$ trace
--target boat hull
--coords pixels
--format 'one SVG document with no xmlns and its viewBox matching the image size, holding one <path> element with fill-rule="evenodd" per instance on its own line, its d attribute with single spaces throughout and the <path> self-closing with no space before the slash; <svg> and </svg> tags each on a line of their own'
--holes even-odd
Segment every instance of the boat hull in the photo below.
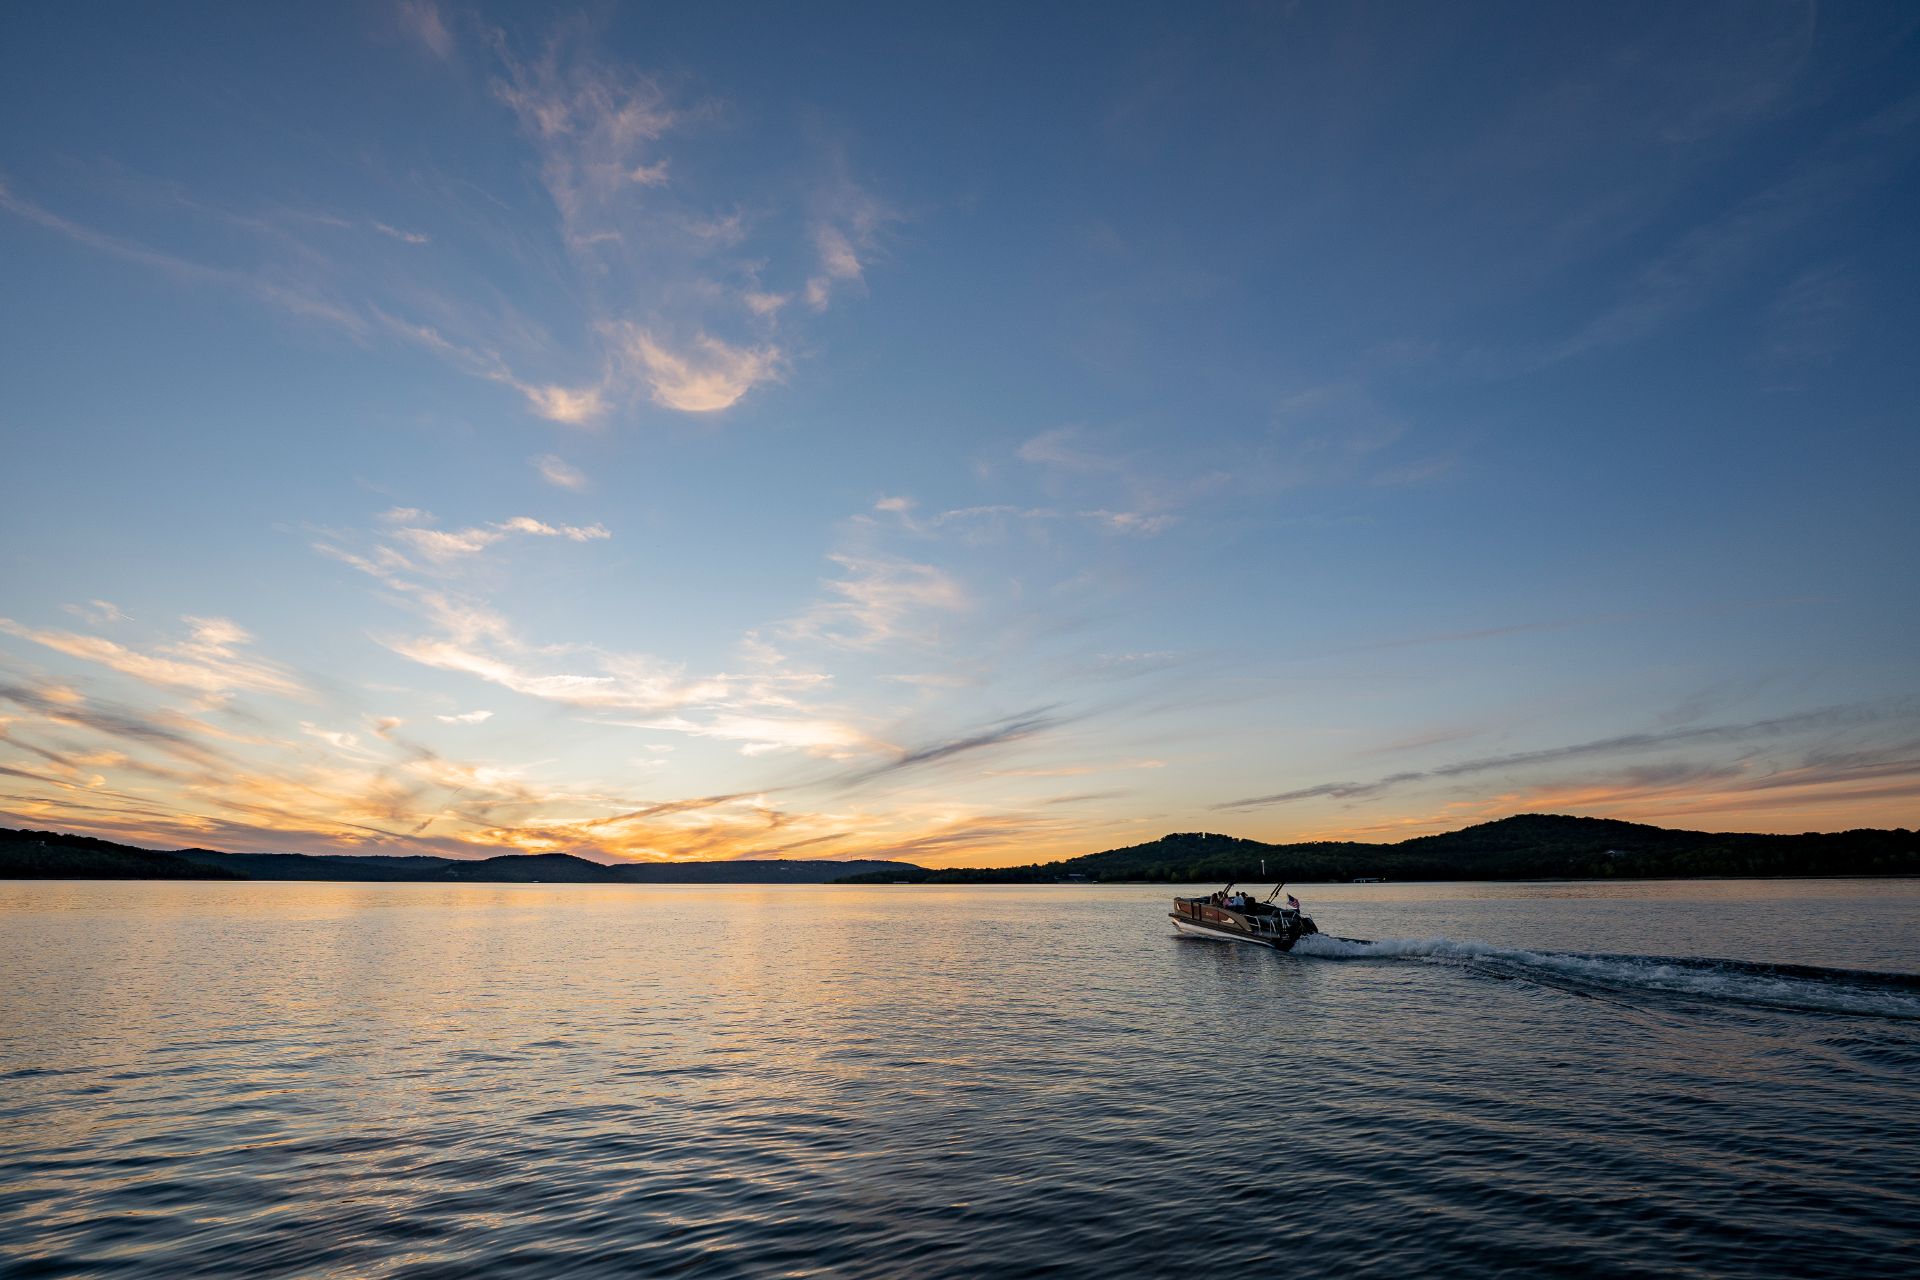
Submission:
<svg viewBox="0 0 1920 1280">
<path fill-rule="evenodd" d="M 1266 933 L 1258 934 L 1238 929 L 1229 924 L 1199 921 L 1172 911 L 1169 916 L 1180 934 L 1243 943 L 1285 952 L 1291 950 L 1298 937 L 1304 935 L 1305 931 L 1298 935 Z"/>
<path fill-rule="evenodd" d="M 1175 925 L 1176 931 L 1184 935 L 1251 944 L 1280 950 L 1279 939 L 1256 937 L 1223 928 L 1199 924 L 1170 913 Z"/>
</svg>

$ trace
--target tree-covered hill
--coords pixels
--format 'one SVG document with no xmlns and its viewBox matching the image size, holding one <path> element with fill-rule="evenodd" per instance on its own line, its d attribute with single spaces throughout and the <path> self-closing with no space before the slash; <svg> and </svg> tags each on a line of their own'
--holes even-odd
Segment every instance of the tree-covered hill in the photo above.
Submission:
<svg viewBox="0 0 1920 1280">
<path fill-rule="evenodd" d="M 511 855 L 469 860 L 425 855 L 232 853 L 196 848 L 162 852 L 86 836 L 0 828 L 0 878 L 251 879 L 259 880 L 645 884 L 650 883 L 820 883 L 866 872 L 892 881 L 925 872 L 914 864 L 877 860 L 748 859 L 723 861 L 606 864 L 564 853 Z"/>
<path fill-rule="evenodd" d="M 239 873 L 202 864 L 185 856 L 188 851 L 172 853 L 144 849 L 89 837 L 42 831 L 0 829 L 0 879 L 203 879 L 224 880 L 245 878 Z"/>
<path fill-rule="evenodd" d="M 1284 879 L 1296 882 L 1341 882 L 1363 877 L 1409 880 L 1920 874 L 1920 835 L 1904 829 L 1785 835 L 1691 832 L 1615 820 L 1553 815 L 1519 815 L 1455 831 L 1388 844 L 1337 842 L 1275 844 L 1210 833 L 1174 833 L 1143 844 L 1048 863 L 1009 868 L 940 870 L 916 876 L 857 876 L 866 883 L 895 878 L 938 883 L 1046 882 L 1077 875 L 1096 881 L 1148 881 L 1190 883 Z"/>
<path fill-rule="evenodd" d="M 931 870 L 899 861 L 755 860 L 606 864 L 562 853 L 460 859 L 420 855 L 227 853 L 203 849 L 155 851 L 84 836 L 0 829 L 0 878 L 166 878 L 509 883 L 1023 883 L 1065 879 L 1197 883 L 1286 879 L 1295 882 L 1338 882 L 1367 876 L 1399 880 L 1920 874 L 1920 835 L 1904 829 L 1782 835 L 1694 832 L 1612 820 L 1552 815 L 1520 815 L 1455 831 L 1393 843 L 1321 842 L 1274 844 L 1214 833 L 1174 833 L 1149 842 L 1044 864 L 999 868 Z"/>
</svg>

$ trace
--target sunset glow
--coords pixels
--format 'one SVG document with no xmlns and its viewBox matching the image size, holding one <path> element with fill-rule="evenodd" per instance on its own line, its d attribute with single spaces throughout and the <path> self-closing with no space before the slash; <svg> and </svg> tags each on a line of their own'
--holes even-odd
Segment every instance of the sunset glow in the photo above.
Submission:
<svg viewBox="0 0 1920 1280">
<path fill-rule="evenodd" d="M 1784 832 L 1920 825 L 1920 391 L 1915 98 L 1868 54 L 1884 37 L 1866 16 L 1704 31 L 1681 6 L 1631 33 L 1539 15 L 1521 68 L 1437 9 L 1404 12 L 1359 53 L 1337 16 L 1221 15 L 1165 48 L 1116 12 L 1073 64 L 1036 71 L 1027 48 L 1079 46 L 1065 9 L 961 33 L 956 15 L 890 13 L 860 41 L 828 40 L 801 6 L 734 19 L 621 11 L 595 19 L 487 17 L 426 1 L 234 21 L 217 41 L 188 13 L 134 10 L 94 28 L 40 6 L 4 19 L 0 167 L 0 422 L 8 482 L 0 545 L 0 824 L 231 850 L 574 854 L 608 860 L 891 857 L 936 866 L 1030 863 L 1201 829 L 1267 839 L 1404 839 L 1520 812 L 1575 813 L 1692 828 Z M 1406 74 L 1414 52 L 1460 44 L 1449 89 Z"/>
</svg>

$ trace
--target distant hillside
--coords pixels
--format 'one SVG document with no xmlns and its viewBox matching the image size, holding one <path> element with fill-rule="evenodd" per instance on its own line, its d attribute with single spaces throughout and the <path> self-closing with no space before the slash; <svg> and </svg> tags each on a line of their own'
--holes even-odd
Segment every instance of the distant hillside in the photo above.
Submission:
<svg viewBox="0 0 1920 1280">
<path fill-rule="evenodd" d="M 243 878 L 266 880 L 314 880 L 399 881 L 432 878 L 452 860 L 433 856 L 313 855 L 258 853 L 227 853 L 203 849 L 183 850 L 179 856 Z"/>
<path fill-rule="evenodd" d="M 201 849 L 155 851 L 75 834 L 0 829 L 0 878 L 230 879 L 506 883 L 1045 883 L 1074 875 L 1097 881 L 1200 883 L 1284 878 L 1296 882 L 1335 882 L 1370 876 L 1399 881 L 1501 879 L 1920 874 L 1920 835 L 1903 829 L 1779 835 L 1692 832 L 1619 821 L 1554 815 L 1521 815 L 1452 832 L 1393 843 L 1317 842 L 1281 845 L 1210 833 L 1175 833 L 1147 843 L 1048 863 L 1006 868 L 929 870 L 907 862 L 770 860 L 603 864 L 567 854 L 505 855 L 478 860 L 408 855 L 230 853 Z"/>
<path fill-rule="evenodd" d="M 223 880 L 243 878 L 238 873 L 198 863 L 180 854 L 148 850 L 88 837 L 49 832 L 0 828 L 0 879 L 208 879 Z"/>
<path fill-rule="evenodd" d="M 877 860 L 825 861 L 791 860 L 750 860 L 607 865 L 566 854 L 505 855 L 481 860 L 412 855 L 310 855 L 275 853 L 231 853 L 195 848 L 163 853 L 84 836 L 0 828 L 0 878 L 243 879 L 273 880 L 519 883 L 822 883 L 865 873 L 887 880 L 908 878 L 925 872 L 915 864 Z"/>
<path fill-rule="evenodd" d="M 671 863 L 627 864 L 619 869 L 623 880 L 632 883 L 833 883 L 852 875 L 866 874 L 887 881 L 923 874 L 927 870 L 913 863 L 883 860 L 815 861 L 805 860 L 744 859 L 738 860 Z"/>
<path fill-rule="evenodd" d="M 1025 867 L 931 871 L 909 877 L 859 876 L 856 883 L 901 878 L 934 883 L 999 883 L 1044 882 L 1082 875 L 1092 880 L 1202 883 L 1286 878 L 1295 882 L 1339 882 L 1367 876 L 1406 881 L 1438 880 L 1920 874 L 1920 835 L 1903 829 L 1781 835 L 1693 832 L 1613 820 L 1554 815 L 1520 815 L 1451 832 L 1393 843 L 1317 842 L 1280 845 L 1209 833 L 1174 833 L 1144 844 Z"/>
</svg>

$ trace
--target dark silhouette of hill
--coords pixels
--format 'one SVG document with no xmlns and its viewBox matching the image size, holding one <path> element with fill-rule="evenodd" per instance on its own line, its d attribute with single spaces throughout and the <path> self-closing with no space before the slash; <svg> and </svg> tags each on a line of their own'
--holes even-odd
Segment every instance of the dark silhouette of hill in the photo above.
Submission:
<svg viewBox="0 0 1920 1280">
<path fill-rule="evenodd" d="M 1049 882 L 1072 876 L 1091 880 L 1195 883 L 1273 879 L 1326 882 L 1378 876 L 1389 880 L 1611 878 L 1920 874 L 1920 835 L 1904 829 L 1782 835 L 1692 832 L 1614 820 L 1552 815 L 1520 815 L 1463 829 L 1389 844 L 1350 842 L 1268 843 L 1214 833 L 1174 833 L 1146 843 L 1047 863 L 1005 868 L 929 870 L 908 862 L 769 860 L 604 864 L 562 853 L 459 859 L 418 855 L 229 853 L 203 849 L 156 851 L 84 836 L 0 828 L 0 878 L 240 879 L 505 883 L 996 883 Z"/>
<path fill-rule="evenodd" d="M 0 828 L 0 878 L 247 879 L 274 880 L 517 883 L 822 883 L 861 873 L 874 873 L 885 879 L 902 879 L 925 871 L 914 864 L 876 860 L 826 861 L 759 859 L 673 863 L 604 864 L 567 854 L 504 855 L 480 860 L 414 855 L 311 855 L 276 853 L 229 853 L 199 848 L 160 852 L 86 836 Z"/>
<path fill-rule="evenodd" d="M 617 868 L 624 883 L 835 883 L 851 875 L 870 874 L 884 881 L 904 879 L 927 870 L 913 863 L 884 860 L 815 861 L 803 860 L 745 859 L 740 860 L 669 863 L 625 864 Z"/>
<path fill-rule="evenodd" d="M 28 830 L 0 829 L 0 878 L 27 879 L 51 878 L 164 879 L 240 879 L 239 873 L 194 861 L 185 856 L 189 851 L 170 853 L 143 849 L 89 837 Z"/>
<path fill-rule="evenodd" d="M 201 849 L 183 851 L 180 856 L 191 858 L 208 867 L 227 871 L 242 878 L 272 880 L 404 881 L 439 878 L 438 871 L 452 860 L 440 857 L 412 855 L 311 855 L 260 853 L 230 853 Z"/>
<path fill-rule="evenodd" d="M 1396 880 L 1735 877 L 1920 874 L 1920 835 L 1904 829 L 1785 835 L 1692 832 L 1608 819 L 1529 814 L 1390 844 L 1335 842 L 1275 844 L 1210 833 L 1174 833 L 1144 844 L 1024 867 L 928 871 L 919 875 L 851 877 L 868 883 L 897 878 L 936 883 L 1040 883 L 1076 875 L 1096 881 L 1225 882 L 1283 878 L 1296 882 L 1340 882 L 1368 876 Z"/>
</svg>

